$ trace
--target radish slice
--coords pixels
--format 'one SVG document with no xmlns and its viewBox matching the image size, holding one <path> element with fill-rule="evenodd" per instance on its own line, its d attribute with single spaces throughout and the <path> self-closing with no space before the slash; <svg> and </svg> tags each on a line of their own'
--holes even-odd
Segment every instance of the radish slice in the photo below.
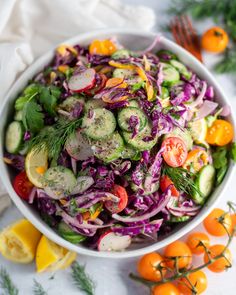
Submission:
<svg viewBox="0 0 236 295">
<path fill-rule="evenodd" d="M 79 73 L 74 75 L 69 79 L 68 84 L 69 89 L 74 92 L 82 92 L 91 88 L 94 86 L 96 80 L 95 77 L 96 71 L 92 68 L 88 69 L 87 69 Z"/>
<path fill-rule="evenodd" d="M 92 177 L 90 176 L 80 176 L 79 178 L 78 176 L 77 183 L 76 187 L 73 190 L 71 194 L 71 195 L 80 194 L 84 192 L 90 187 L 94 184 L 94 181 Z"/>
<path fill-rule="evenodd" d="M 101 236 L 98 242 L 98 251 L 121 251 L 129 247 L 131 243 L 131 238 L 129 235 L 121 236 L 118 235 L 111 231 L 108 231 Z"/>
</svg>

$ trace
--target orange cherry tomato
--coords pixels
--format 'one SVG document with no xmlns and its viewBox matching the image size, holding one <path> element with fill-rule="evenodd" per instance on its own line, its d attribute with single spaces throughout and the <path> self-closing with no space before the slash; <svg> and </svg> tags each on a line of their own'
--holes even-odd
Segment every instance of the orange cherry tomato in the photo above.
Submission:
<svg viewBox="0 0 236 295">
<path fill-rule="evenodd" d="M 173 184 L 173 183 L 170 178 L 166 175 L 165 175 L 161 177 L 160 183 L 160 187 L 162 192 L 165 192 L 167 188 L 171 185 L 172 185 L 171 188 L 171 195 L 177 197 L 181 194 L 179 192 L 176 188 Z"/>
<path fill-rule="evenodd" d="M 222 272 L 228 268 L 226 267 L 230 267 L 232 262 L 232 255 L 229 249 L 227 248 L 224 254 L 225 256 L 218 259 L 214 262 L 209 265 L 208 268 L 210 270 L 213 272 Z M 214 258 L 219 255 L 224 251 L 225 247 L 224 245 L 216 244 L 218 245 L 214 245 L 209 248 L 211 258 Z M 207 253 L 205 253 L 204 258 L 204 262 L 207 263 L 209 262 L 209 257 L 208 259 Z"/>
<path fill-rule="evenodd" d="M 95 40 L 90 44 L 89 48 L 89 52 L 90 54 L 105 55 L 111 55 L 117 50 L 116 46 L 111 40 L 107 39 L 108 40 Z"/>
<path fill-rule="evenodd" d="M 118 203 L 113 202 L 111 201 L 107 201 L 105 202 L 105 206 L 110 212 L 114 213 L 118 213 L 125 209 L 127 205 L 128 201 L 128 196 L 125 188 L 119 185 L 117 185 L 115 184 L 112 190 L 112 193 L 120 199 Z"/>
<path fill-rule="evenodd" d="M 193 294 L 191 285 L 195 287 L 196 294 L 195 292 L 194 294 L 198 295 L 204 292 L 207 288 L 207 278 L 204 272 L 200 270 L 199 270 L 188 275 L 187 278 L 181 278 L 178 282 L 178 289 L 180 290 L 181 294 L 182 295 L 191 295 Z"/>
<path fill-rule="evenodd" d="M 180 291 L 179 290 L 174 284 L 170 283 L 165 283 L 158 286 L 155 286 L 152 290 L 152 295 L 180 295 Z"/>
<path fill-rule="evenodd" d="M 137 67 L 135 65 L 131 64 L 123 64 L 119 62 L 112 60 L 110 62 L 109 60 L 109 65 L 116 68 L 123 69 L 132 70 L 136 70 Z"/>
<path fill-rule="evenodd" d="M 192 232 L 188 237 L 186 242 L 190 249 L 192 253 L 197 255 L 205 253 L 205 248 L 200 244 L 204 244 L 207 249 L 210 245 L 210 240 L 207 234 L 200 232 Z"/>
<path fill-rule="evenodd" d="M 137 267 L 138 272 L 142 278 L 153 281 L 160 281 L 162 277 L 161 274 L 160 270 L 157 269 L 158 265 L 159 266 L 165 267 L 164 258 L 158 253 L 153 252 L 145 255 L 139 260 Z M 165 268 L 161 270 L 164 277 L 166 273 L 166 269 Z"/>
<path fill-rule="evenodd" d="M 206 151 L 201 149 L 197 149 L 199 148 L 192 150 L 188 153 L 187 159 L 183 165 L 183 168 L 190 170 L 192 169 L 196 172 L 200 171 L 201 168 L 208 163 L 208 155 Z"/>
<path fill-rule="evenodd" d="M 164 251 L 164 255 L 167 259 L 168 260 L 166 263 L 169 267 L 174 268 L 175 264 L 175 260 L 169 259 L 167 258 L 180 257 L 178 258 L 178 262 L 177 264 L 179 269 L 187 267 L 191 264 L 192 260 L 192 253 L 190 249 L 187 244 L 181 241 L 175 241 L 167 246 Z"/>
<path fill-rule="evenodd" d="M 121 78 L 111 78 L 107 80 L 106 84 L 106 88 L 116 87 L 117 88 L 125 88 L 127 87 L 127 83 Z M 127 96 L 122 96 L 116 99 L 113 99 L 110 93 L 108 93 L 103 95 L 102 100 L 107 103 L 113 103 L 122 101 L 127 99 Z"/>
<path fill-rule="evenodd" d="M 218 119 L 214 121 L 211 127 L 209 127 L 207 132 L 206 139 L 207 142 L 212 145 L 222 146 L 226 145 L 232 141 L 234 136 L 234 132 L 233 127 L 231 123 L 225 120 Z"/>
<path fill-rule="evenodd" d="M 223 52 L 226 48 L 228 44 L 229 40 L 228 34 L 221 28 L 219 27 L 212 27 L 203 34 L 201 45 L 202 43 L 202 48 L 206 50 L 211 52 L 218 53 Z"/>
<path fill-rule="evenodd" d="M 215 208 L 205 219 L 203 222 L 204 226 L 209 234 L 213 235 L 214 236 L 223 236 L 227 234 L 227 231 L 230 232 L 231 232 L 232 228 L 232 221 L 230 215 L 223 210 L 219 208 Z M 222 220 L 224 222 L 224 226 L 218 221 Z M 225 225 L 225 229 L 224 227 Z"/>
<path fill-rule="evenodd" d="M 169 166 L 173 167 L 177 167 L 182 166 L 185 161 L 187 157 L 187 148 L 183 140 L 178 137 L 169 137 L 165 139 L 162 144 L 162 147 L 164 147 L 163 157 L 165 161 Z"/>
</svg>

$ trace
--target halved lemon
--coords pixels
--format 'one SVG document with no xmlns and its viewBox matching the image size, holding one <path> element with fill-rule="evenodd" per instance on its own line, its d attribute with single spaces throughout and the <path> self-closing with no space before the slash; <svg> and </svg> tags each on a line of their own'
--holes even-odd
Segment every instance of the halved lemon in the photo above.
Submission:
<svg viewBox="0 0 236 295">
<path fill-rule="evenodd" d="M 49 239 L 44 236 L 43 235 L 38 245 L 36 255 L 36 264 L 37 272 L 52 271 L 61 270 L 59 269 L 64 269 L 70 266 L 76 258 L 77 254 L 62 247 L 49 240 Z"/>
<path fill-rule="evenodd" d="M 205 139 L 207 134 L 207 129 L 208 129 L 206 120 L 203 118 L 204 119 L 197 120 L 190 123 L 190 130 L 192 137 L 194 141 L 194 142 L 199 143 L 205 143 Z"/>
<path fill-rule="evenodd" d="M 21 263 L 28 263 L 32 262 L 35 256 L 37 245 L 41 237 L 41 233 L 26 219 L 22 219 L 11 225 L 3 230 L 0 234 L 0 252 L 5 258 L 14 262 Z"/>
<path fill-rule="evenodd" d="M 42 180 L 43 176 L 46 171 L 48 167 L 48 155 L 46 150 L 44 149 L 39 150 L 33 149 L 26 155 L 25 165 L 26 173 L 30 181 L 31 182 L 37 187 L 41 188 L 43 187 Z"/>
</svg>

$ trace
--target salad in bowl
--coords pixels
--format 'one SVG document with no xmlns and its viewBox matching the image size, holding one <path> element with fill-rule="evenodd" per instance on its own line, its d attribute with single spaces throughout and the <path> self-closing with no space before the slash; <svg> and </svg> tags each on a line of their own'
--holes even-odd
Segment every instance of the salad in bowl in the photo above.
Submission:
<svg viewBox="0 0 236 295">
<path fill-rule="evenodd" d="M 133 51 L 124 47 L 114 38 L 92 41 L 88 46 L 74 45 L 62 45 L 57 48 L 53 60 L 40 72 L 30 80 L 28 84 L 16 98 L 14 105 L 14 115 L 6 129 L 4 161 L 18 171 L 12 182 L 14 188 L 19 197 L 31 205 L 50 226 L 63 238 L 71 243 L 100 251 L 122 251 L 135 243 L 152 242 L 169 233 L 177 226 L 194 218 L 204 206 L 214 190 L 223 180 L 229 164 L 228 156 L 234 135 L 233 125 L 226 119 L 230 112 L 229 106 L 219 104 L 216 100 L 214 88 L 201 78 L 172 52 L 168 50 L 152 50 L 158 41 L 158 37 L 148 49 L 141 51 Z"/>
</svg>

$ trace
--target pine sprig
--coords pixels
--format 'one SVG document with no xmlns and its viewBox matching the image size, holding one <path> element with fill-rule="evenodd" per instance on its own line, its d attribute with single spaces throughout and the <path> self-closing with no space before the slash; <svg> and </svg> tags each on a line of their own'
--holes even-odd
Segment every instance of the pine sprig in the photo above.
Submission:
<svg viewBox="0 0 236 295">
<path fill-rule="evenodd" d="M 36 295 L 46 295 L 48 294 L 44 289 L 40 283 L 35 280 L 34 279 L 33 294 Z"/>
<path fill-rule="evenodd" d="M 94 295 L 95 289 L 95 284 L 93 280 L 89 277 L 85 270 L 85 266 L 83 265 L 81 265 L 77 262 L 75 262 L 72 266 L 72 277 L 76 286 L 82 291 L 88 295 Z"/>
<path fill-rule="evenodd" d="M 29 145 L 29 149 L 34 149 L 36 152 L 42 150 L 47 150 L 49 158 L 53 159 L 57 159 L 63 147 L 67 140 L 75 131 L 81 124 L 81 119 L 78 119 L 71 121 L 63 119 L 60 119 L 57 123 L 50 127 L 48 127 L 44 129 L 35 137 L 30 140 Z"/>
<path fill-rule="evenodd" d="M 0 273 L 0 288 L 5 292 L 4 295 L 18 295 L 19 293 L 18 289 L 12 281 L 7 271 L 2 267 L 1 266 Z"/>
</svg>

